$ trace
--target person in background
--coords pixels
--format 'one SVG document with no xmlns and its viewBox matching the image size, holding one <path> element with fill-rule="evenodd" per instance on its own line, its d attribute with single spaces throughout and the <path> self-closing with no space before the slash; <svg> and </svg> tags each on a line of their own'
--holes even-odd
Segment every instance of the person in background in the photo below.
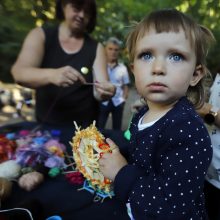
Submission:
<svg viewBox="0 0 220 220">
<path fill-rule="evenodd" d="M 128 147 L 129 157 L 125 158 L 120 152 L 116 144 L 109 139 L 105 139 L 112 149 L 112 153 L 104 153 L 99 161 L 100 169 L 104 176 L 114 182 L 114 191 L 116 196 L 127 205 L 130 218 L 137 220 L 153 219 L 162 220 L 184 220 L 188 219 L 199 220 L 207 220 L 203 190 L 205 178 L 212 156 L 212 150 L 210 137 L 201 117 L 197 114 L 195 107 L 201 106 L 204 102 L 204 89 L 202 81 L 208 72 L 205 61 L 210 44 L 214 41 L 214 37 L 210 30 L 198 24 L 185 14 L 175 9 L 163 9 L 152 12 L 136 25 L 128 36 L 127 45 L 131 64 L 131 68 L 134 75 L 136 87 L 140 96 L 146 101 L 146 105 L 133 117 L 130 127 L 131 136 L 130 143 Z"/>
<path fill-rule="evenodd" d="M 206 123 L 212 143 L 213 149 L 213 157 L 206 176 L 206 180 L 204 189 L 206 204 L 208 215 L 210 220 L 220 220 L 220 69 L 218 72 L 212 85 L 210 89 L 210 93 L 209 102 L 204 104 L 198 111 L 198 112 L 203 118 Z"/>
<path fill-rule="evenodd" d="M 58 0 L 56 7 L 56 15 L 60 22 L 59 24 L 51 27 L 38 27 L 31 30 L 24 41 L 21 51 L 11 71 L 14 78 L 15 82 L 23 86 L 36 89 L 36 110 L 35 108 L 36 120 L 40 123 L 54 125 L 73 125 L 74 120 L 81 126 L 86 127 L 98 118 L 98 101 L 111 98 L 115 92 L 115 88 L 109 81 L 107 71 L 106 57 L 103 46 L 90 37 L 90 33 L 95 29 L 97 13 L 95 0 Z"/>
<path fill-rule="evenodd" d="M 129 76 L 127 68 L 123 63 L 119 63 L 118 60 L 120 51 L 121 43 L 122 42 L 117 39 L 118 38 L 112 37 L 107 40 L 105 47 L 105 50 L 107 58 L 108 73 L 110 80 L 116 87 L 116 93 L 109 101 L 101 102 L 100 105 L 100 110 L 99 114 L 98 127 L 101 128 L 105 128 L 106 123 L 109 115 L 111 112 L 112 118 L 112 128 L 115 130 L 120 130 L 122 125 L 122 119 L 124 107 L 125 102 L 128 97 L 128 94 L 129 90 L 128 85 L 130 82 Z"/>
</svg>

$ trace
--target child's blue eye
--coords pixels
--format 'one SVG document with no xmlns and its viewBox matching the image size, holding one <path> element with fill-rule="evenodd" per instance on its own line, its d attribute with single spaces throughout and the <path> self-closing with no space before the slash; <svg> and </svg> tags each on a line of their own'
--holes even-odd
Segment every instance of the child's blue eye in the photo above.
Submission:
<svg viewBox="0 0 220 220">
<path fill-rule="evenodd" d="M 149 52 L 145 52 L 141 54 L 140 55 L 139 57 L 144 60 L 148 60 L 152 59 L 152 54 Z"/>
<path fill-rule="evenodd" d="M 181 61 L 185 58 L 180 54 L 176 53 L 174 53 L 170 55 L 169 58 L 170 59 L 177 62 L 180 61 Z"/>
</svg>

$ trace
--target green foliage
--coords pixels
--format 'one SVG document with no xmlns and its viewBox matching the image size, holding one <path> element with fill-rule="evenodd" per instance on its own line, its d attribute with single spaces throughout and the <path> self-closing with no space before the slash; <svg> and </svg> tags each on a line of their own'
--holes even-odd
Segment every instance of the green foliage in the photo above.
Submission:
<svg viewBox="0 0 220 220">
<path fill-rule="evenodd" d="M 45 15 L 45 12 L 50 12 L 54 13 L 54 0 L 47 1 L 33 0 L 21 0 L 17 1 L 11 0 L 1 0 L 0 5 L 0 56 L 1 58 L 0 63 L 0 67 L 1 81 L 8 82 L 13 82 L 10 72 L 11 67 L 15 60 L 20 50 L 23 41 L 26 35 L 30 29 L 36 26 L 36 21 L 42 21 L 46 22 L 50 19 Z"/>
<path fill-rule="evenodd" d="M 135 21 L 139 21 L 149 12 L 156 9 L 174 7 L 190 15 L 200 23 L 210 28 L 215 35 L 217 44 L 210 52 L 208 59 L 208 65 L 214 72 L 218 66 L 219 69 L 220 51 L 220 47 L 219 43 L 220 39 L 220 2 L 215 0 L 156 0 L 152 1 L 140 0 L 136 1 L 132 0 L 97 0 L 98 12 L 98 23 L 93 34 L 94 37 L 101 42 L 104 42 L 109 36 L 115 36 L 125 42 L 126 36 L 130 28 Z M 0 0 L 0 7 L 0 68 L 1 80 L 9 82 L 12 80 L 10 73 L 10 69 L 17 56 L 22 44 L 24 38 L 29 30 L 37 25 L 41 25 L 46 22 L 49 23 L 54 22 L 55 4 L 55 0 Z M 127 62 L 126 53 L 124 49 L 123 59 Z"/>
<path fill-rule="evenodd" d="M 13 64 L 19 51 L 24 37 L 26 33 L 31 27 L 34 23 L 34 19 L 30 15 L 30 7 L 22 1 L 20 5 L 11 0 L 1 1 L 0 6 L 0 37 L 1 35 L 0 42 L 0 56 L 1 58 L 0 63 L 0 67 L 1 81 L 12 82 L 12 78 L 10 72 L 11 65 Z"/>
</svg>

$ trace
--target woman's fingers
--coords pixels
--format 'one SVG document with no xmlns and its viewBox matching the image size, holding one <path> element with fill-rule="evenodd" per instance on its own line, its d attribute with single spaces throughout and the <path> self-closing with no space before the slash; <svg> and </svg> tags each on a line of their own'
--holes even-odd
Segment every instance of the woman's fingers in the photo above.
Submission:
<svg viewBox="0 0 220 220">
<path fill-rule="evenodd" d="M 77 81 L 78 80 L 82 82 L 82 83 L 86 83 L 86 81 L 84 77 L 76 70 L 72 68 L 66 73 L 66 75 L 67 79 L 73 82 Z"/>
</svg>

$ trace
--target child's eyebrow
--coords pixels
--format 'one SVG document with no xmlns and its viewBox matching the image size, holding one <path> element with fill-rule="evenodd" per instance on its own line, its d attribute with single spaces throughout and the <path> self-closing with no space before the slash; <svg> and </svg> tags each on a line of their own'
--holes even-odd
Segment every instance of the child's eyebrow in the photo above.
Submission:
<svg viewBox="0 0 220 220">
<path fill-rule="evenodd" d="M 191 51 L 186 50 L 185 48 L 173 47 L 174 48 L 170 48 L 168 51 L 168 53 L 182 53 L 180 54 L 186 55 L 186 56 L 191 54 Z"/>
<path fill-rule="evenodd" d="M 168 48 L 168 53 L 177 52 L 177 53 L 181 53 L 187 56 L 187 55 L 191 54 L 191 51 L 186 50 L 184 47 L 180 47 L 176 46 L 175 48 L 175 46 L 171 48 Z M 153 52 L 154 50 L 154 48 L 153 48 L 149 46 L 150 47 L 139 48 L 141 49 L 136 48 L 135 53 L 135 54 L 139 54 L 147 52 Z"/>
<path fill-rule="evenodd" d="M 149 52 L 153 51 L 153 48 L 149 47 L 144 47 L 146 48 L 142 48 L 140 49 L 136 48 L 135 52 L 136 54 L 139 53 Z"/>
</svg>

